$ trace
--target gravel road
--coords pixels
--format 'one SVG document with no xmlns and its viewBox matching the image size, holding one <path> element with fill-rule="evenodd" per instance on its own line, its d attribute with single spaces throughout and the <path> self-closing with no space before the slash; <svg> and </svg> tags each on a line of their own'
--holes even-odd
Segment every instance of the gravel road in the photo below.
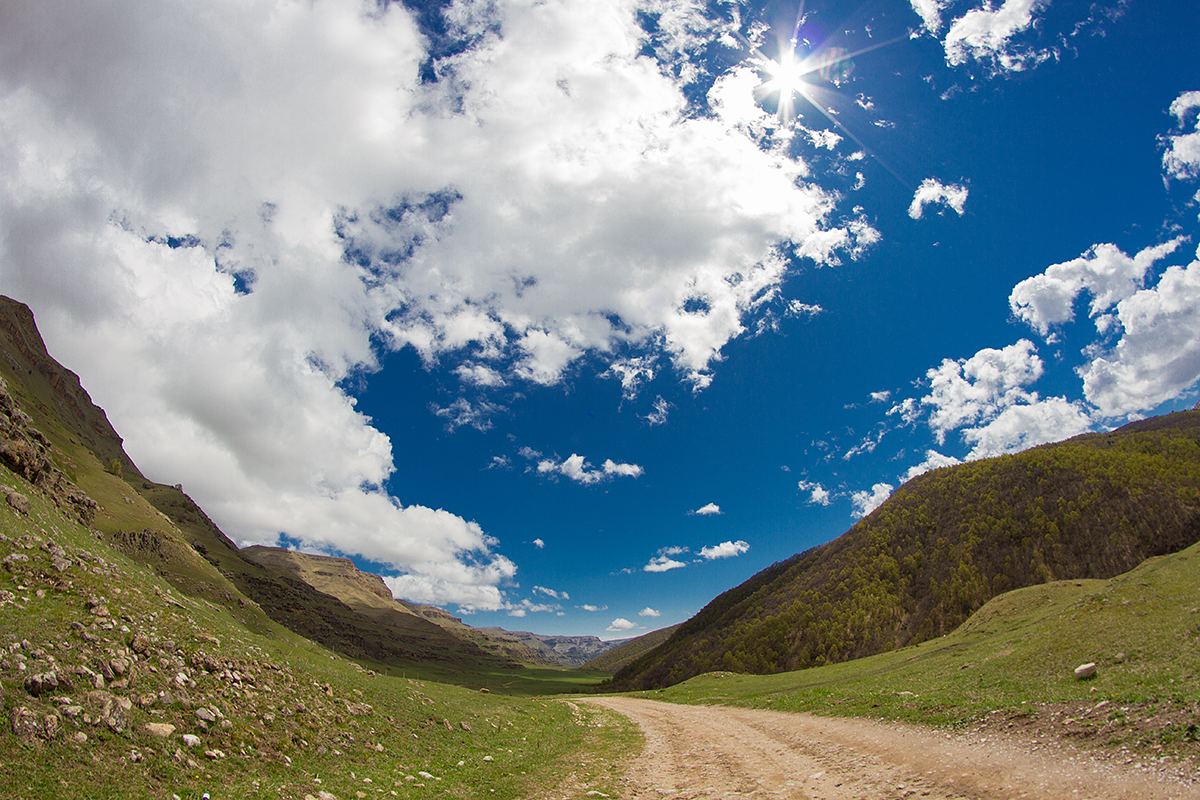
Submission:
<svg viewBox="0 0 1200 800">
<path fill-rule="evenodd" d="M 642 756 L 627 767 L 620 797 L 629 800 L 695 800 L 701 798 L 777 798 L 818 800 L 928 798 L 935 800 L 1022 798 L 1117 800 L 1200 799 L 1200 786 L 1144 767 L 1096 759 L 1067 747 L 1042 747 L 996 736 L 969 738 L 909 725 L 727 707 L 678 705 L 624 697 L 602 697 L 584 701 L 619 712 L 640 725 L 647 742 Z"/>
</svg>

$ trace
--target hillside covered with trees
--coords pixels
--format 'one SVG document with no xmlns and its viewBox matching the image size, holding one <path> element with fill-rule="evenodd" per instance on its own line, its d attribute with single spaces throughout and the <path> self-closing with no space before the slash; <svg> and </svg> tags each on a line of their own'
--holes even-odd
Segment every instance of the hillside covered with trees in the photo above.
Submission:
<svg viewBox="0 0 1200 800">
<path fill-rule="evenodd" d="M 603 688 L 625 690 L 664 687 L 713 670 L 766 674 L 849 660 L 928 640 L 950 632 L 990 598 L 1013 589 L 1062 579 L 1107 578 L 1128 571 L 1149 557 L 1174 552 L 1200 540 L 1200 410 L 1142 420 L 1109 433 L 1090 434 L 1016 454 L 931 471 L 906 483 L 884 504 L 837 539 L 775 564 L 712 601 L 665 643 L 621 669 Z"/>
</svg>

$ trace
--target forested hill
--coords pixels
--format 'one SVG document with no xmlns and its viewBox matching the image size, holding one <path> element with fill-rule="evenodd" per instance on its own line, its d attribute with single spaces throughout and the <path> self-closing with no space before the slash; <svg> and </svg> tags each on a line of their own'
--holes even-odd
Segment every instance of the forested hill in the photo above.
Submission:
<svg viewBox="0 0 1200 800">
<path fill-rule="evenodd" d="M 622 690 L 663 687 L 712 670 L 771 673 L 848 660 L 937 637 L 954 629 L 991 597 L 1016 588 L 1060 579 L 1105 578 L 1130 570 L 1146 558 L 1175 551 L 1200 540 L 1200 410 L 1142 420 L 1110 433 L 1090 434 L 1016 454 L 932 471 L 907 482 L 884 504 L 837 539 L 769 567 L 741 585 L 717 597 L 662 645 L 620 670 L 604 688 Z"/>
</svg>

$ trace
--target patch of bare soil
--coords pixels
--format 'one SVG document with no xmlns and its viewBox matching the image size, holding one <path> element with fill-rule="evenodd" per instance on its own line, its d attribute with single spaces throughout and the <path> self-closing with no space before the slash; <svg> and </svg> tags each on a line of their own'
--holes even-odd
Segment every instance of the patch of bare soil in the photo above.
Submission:
<svg viewBox="0 0 1200 800">
<path fill-rule="evenodd" d="M 789 800 L 824 800 L 928 798 L 935 800 L 983 800 L 1021 798 L 1120 800 L 1200 799 L 1200 776 L 1179 775 L 1148 767 L 1099 759 L 1066 746 L 1049 747 L 995 734 L 968 737 L 902 724 L 724 707 L 678 705 L 624 697 L 603 697 L 586 700 L 627 716 L 641 727 L 646 739 L 645 753 L 627 768 L 622 797 L 637 800 L 721 798 L 785 798 Z"/>
</svg>

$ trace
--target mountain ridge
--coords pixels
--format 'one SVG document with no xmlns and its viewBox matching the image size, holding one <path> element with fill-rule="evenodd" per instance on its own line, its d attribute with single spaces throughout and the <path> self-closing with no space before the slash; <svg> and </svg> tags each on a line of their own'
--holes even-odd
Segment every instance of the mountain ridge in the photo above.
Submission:
<svg viewBox="0 0 1200 800">
<path fill-rule="evenodd" d="M 853 659 L 937 637 L 953 629 L 990 598 L 1007 590 L 1065 578 L 1106 578 L 1130 570 L 1149 557 L 1174 552 L 1200 540 L 1200 412 L 1188 411 L 1137 421 L 1113 432 L 1088 434 L 1014 454 L 930 471 L 901 486 L 885 503 L 838 538 L 777 563 L 715 598 L 659 647 L 628 665 L 602 686 L 609 690 L 658 688 L 713 669 L 764 674 Z"/>
<path fill-rule="evenodd" d="M 31 309 L 17 300 L 0 295 L 0 354 L 10 383 L 2 398 L 9 421 L 28 421 L 2 448 L 5 465 L 47 489 L 60 505 L 69 506 L 115 548 L 154 569 L 182 592 L 222 605 L 252 629 L 265 630 L 266 619 L 352 658 L 370 659 L 383 664 L 452 663 L 488 669 L 518 667 L 518 659 L 501 648 L 486 650 L 469 636 L 461 636 L 402 606 L 383 616 L 365 614 L 284 571 L 269 569 L 246 557 L 233 542 L 181 488 L 149 481 L 122 447 L 124 442 L 73 372 L 57 362 L 48 352 Z"/>
</svg>

